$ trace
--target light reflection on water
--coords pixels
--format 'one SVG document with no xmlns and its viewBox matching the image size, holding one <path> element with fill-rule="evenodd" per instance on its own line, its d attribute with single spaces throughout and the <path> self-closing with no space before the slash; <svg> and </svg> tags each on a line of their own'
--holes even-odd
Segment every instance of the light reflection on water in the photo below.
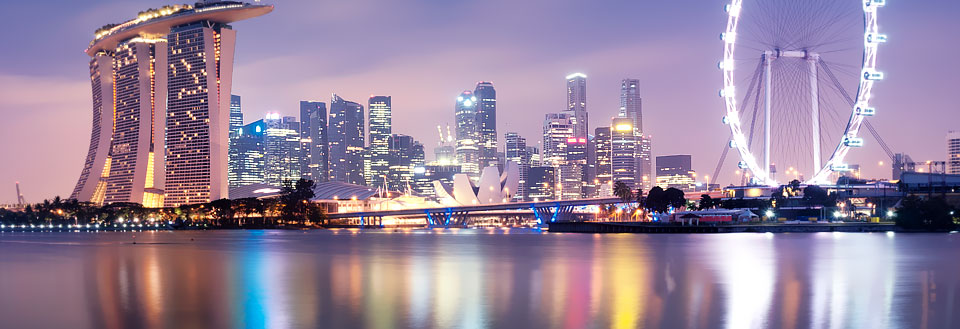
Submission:
<svg viewBox="0 0 960 329">
<path fill-rule="evenodd" d="M 234 231 L 110 233 L 0 233 L 0 318 L 4 327 L 147 328 L 328 327 L 405 328 L 627 328 L 650 327 L 689 328 L 740 328 L 763 327 L 790 328 L 948 328 L 960 326 L 960 237 L 956 234 L 857 234 L 845 233 L 793 234 L 633 235 L 546 234 L 530 230 L 464 230 L 334 231 Z"/>
</svg>

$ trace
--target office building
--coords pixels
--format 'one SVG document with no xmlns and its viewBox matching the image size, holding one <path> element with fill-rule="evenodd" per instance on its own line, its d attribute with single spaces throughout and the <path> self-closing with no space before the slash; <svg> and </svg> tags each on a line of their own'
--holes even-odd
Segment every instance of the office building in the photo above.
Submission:
<svg viewBox="0 0 960 329">
<path fill-rule="evenodd" d="M 566 157 L 566 148 L 568 139 L 574 137 L 574 133 L 573 114 L 565 112 L 563 113 L 550 113 L 545 115 L 543 126 L 543 145 L 541 157 L 542 165 L 547 166 L 558 166 Z"/>
<path fill-rule="evenodd" d="M 638 147 L 639 151 L 637 158 L 639 162 L 638 167 L 638 175 L 635 176 L 640 183 L 640 187 L 645 191 L 649 191 L 654 186 L 655 176 L 656 175 L 653 170 L 652 145 L 652 137 L 648 135 L 641 135 L 640 138 Z"/>
<path fill-rule="evenodd" d="M 585 138 L 570 137 L 566 142 L 565 152 L 563 161 L 557 166 L 558 174 L 558 194 L 560 200 L 573 200 L 583 197 L 584 176 L 587 164 L 587 142 Z"/>
<path fill-rule="evenodd" d="M 620 97 L 620 114 L 632 120 L 636 135 L 640 135 L 643 134 L 642 118 L 642 101 L 640 93 L 639 83 L 639 79 L 623 79 L 621 82 Z"/>
<path fill-rule="evenodd" d="M 528 172 L 527 196 L 528 200 L 540 201 L 545 200 L 556 200 L 556 179 L 557 175 L 556 170 L 552 167 L 531 167 Z"/>
<path fill-rule="evenodd" d="M 498 164 L 497 121 L 496 90 L 491 82 L 478 82 L 473 94 L 477 99 L 476 109 L 477 113 L 478 136 L 479 160 L 481 168 Z"/>
<path fill-rule="evenodd" d="M 439 181 L 446 186 L 452 186 L 454 175 L 459 174 L 461 169 L 460 165 L 454 164 L 447 164 L 431 163 L 418 168 L 414 168 L 414 192 L 427 197 L 437 197 L 433 181 Z"/>
<path fill-rule="evenodd" d="M 388 175 L 391 167 L 389 150 L 392 131 L 392 108 L 390 96 L 371 96 L 368 102 L 369 146 L 367 149 L 364 168 L 365 167 L 367 186 L 376 187 L 385 187 L 387 183 L 385 179 Z"/>
<path fill-rule="evenodd" d="M 595 196 L 612 196 L 612 152 L 611 127 L 596 127 L 594 136 L 596 172 L 595 180 L 596 190 Z"/>
<path fill-rule="evenodd" d="M 266 124 L 263 120 L 259 120 L 243 126 L 239 131 L 239 135 L 236 140 L 236 161 L 231 163 L 231 167 L 235 169 L 236 179 L 230 183 L 236 187 L 245 186 L 253 184 L 261 184 L 265 182 L 265 140 Z"/>
<path fill-rule="evenodd" d="M 946 173 L 955 175 L 960 174 L 960 131 L 950 131 L 947 135 L 946 139 L 947 143 L 947 154 Z"/>
<path fill-rule="evenodd" d="M 330 106 L 330 115 L 328 123 L 329 163 L 330 181 L 341 182 L 363 186 L 366 182 L 363 176 L 363 155 L 365 150 L 364 133 L 364 119 L 363 106 L 357 103 L 345 100 L 334 93 Z"/>
<path fill-rule="evenodd" d="M 232 74 L 236 32 L 227 24 L 265 14 L 273 10 L 272 6 L 234 2 L 201 2 L 194 5 L 174 5 L 141 12 L 136 18 L 121 24 L 108 25 L 98 30 L 86 53 L 91 56 L 90 69 L 93 98 L 93 122 L 90 147 L 76 187 L 71 195 L 74 199 L 96 203 L 133 202 L 154 207 L 206 202 L 227 197 Z"/>
<path fill-rule="evenodd" d="M 300 126 L 295 117 L 282 117 L 278 114 L 268 114 L 264 120 L 266 128 L 264 135 L 264 160 L 265 164 L 264 173 L 264 183 L 276 186 L 281 186 L 286 182 L 294 182 L 302 177 L 301 172 L 302 165 L 300 160 L 302 155 Z"/>
<path fill-rule="evenodd" d="M 579 138 L 587 138 L 589 133 L 588 124 L 588 117 L 586 104 L 586 75 L 579 73 L 574 73 L 566 77 L 567 83 L 567 110 L 571 115 L 571 123 L 573 126 L 573 136 Z"/>
<path fill-rule="evenodd" d="M 238 174 L 236 165 L 239 160 L 238 156 L 239 156 L 237 145 L 238 139 L 242 132 L 243 124 L 243 117 L 241 105 L 241 97 L 237 95 L 231 95 L 230 106 L 229 133 L 228 168 L 228 184 L 229 188 L 238 187 Z"/>
<path fill-rule="evenodd" d="M 676 188 L 688 192 L 696 191 L 696 181 L 695 183 L 696 174 L 692 169 L 692 157 L 689 155 L 671 155 L 669 156 L 660 156 L 656 157 L 656 185 L 664 189 L 671 188 Z"/>
<path fill-rule="evenodd" d="M 328 166 L 328 153 L 329 147 L 327 137 L 327 110 L 325 102 L 307 101 L 300 101 L 300 120 L 301 154 L 300 158 L 301 168 L 301 177 L 305 179 L 320 182 L 328 181 L 329 177 Z"/>
<path fill-rule="evenodd" d="M 458 96 L 455 108 L 456 130 L 456 157 L 457 161 L 461 166 L 461 172 L 465 174 L 473 180 L 478 179 L 481 170 L 479 142 L 480 134 L 478 122 L 477 107 L 478 98 L 470 91 L 464 91 Z"/>
<path fill-rule="evenodd" d="M 636 135 L 634 133 L 633 120 L 626 117 L 617 117 L 612 120 L 611 133 L 611 178 L 614 183 L 619 182 L 623 182 L 632 189 L 637 189 L 639 185 L 636 179 L 637 167 L 637 152 L 638 144 Z"/>
<path fill-rule="evenodd" d="M 519 169 L 519 183 L 518 192 L 514 198 L 517 201 L 524 200 L 527 191 L 526 186 L 527 174 L 530 167 L 530 156 L 526 142 L 526 139 L 522 137 L 517 133 L 513 132 L 509 132 L 505 134 L 505 152 L 504 156 L 505 162 L 512 162 L 517 164 Z"/>
<path fill-rule="evenodd" d="M 388 170 L 386 174 L 386 181 L 387 189 L 391 191 L 412 192 L 415 181 L 415 172 L 416 168 L 423 168 L 425 161 L 424 149 L 423 145 L 412 137 L 407 135 L 394 134 L 388 137 L 388 147 L 387 152 Z"/>
</svg>

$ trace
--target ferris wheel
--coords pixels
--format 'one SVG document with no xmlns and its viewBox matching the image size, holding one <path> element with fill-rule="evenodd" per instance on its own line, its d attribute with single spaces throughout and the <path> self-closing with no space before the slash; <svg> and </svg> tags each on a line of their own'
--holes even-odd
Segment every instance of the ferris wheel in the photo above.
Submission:
<svg viewBox="0 0 960 329">
<path fill-rule="evenodd" d="M 724 8 L 728 15 L 726 30 L 721 36 L 724 46 L 724 56 L 718 66 L 723 76 L 723 89 L 719 92 L 725 103 L 724 123 L 732 130 L 729 147 L 737 150 L 741 160 L 738 165 L 754 184 L 778 186 L 777 163 L 784 169 L 789 166 L 783 181 L 798 179 L 807 184 L 826 184 L 832 173 L 850 170 L 844 159 L 851 149 L 864 146 L 864 140 L 858 136 L 865 118 L 877 114 L 870 103 L 874 83 L 885 76 L 876 68 L 878 45 L 887 41 L 887 37 L 878 31 L 877 10 L 885 5 L 885 0 L 733 0 Z"/>
</svg>

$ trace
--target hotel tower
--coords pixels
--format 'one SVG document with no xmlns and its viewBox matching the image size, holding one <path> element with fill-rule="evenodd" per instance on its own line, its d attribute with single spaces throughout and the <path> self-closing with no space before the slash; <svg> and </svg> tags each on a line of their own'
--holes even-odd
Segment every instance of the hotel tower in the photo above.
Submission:
<svg viewBox="0 0 960 329">
<path fill-rule="evenodd" d="M 205 202 L 228 197 L 227 181 L 228 141 L 232 77 L 236 33 L 228 23 L 263 15 L 273 10 L 273 6 L 227 1 L 200 1 L 193 5 L 173 5 L 141 12 L 135 19 L 119 24 L 107 25 L 98 30 L 86 53 L 91 56 L 90 75 L 93 98 L 93 120 L 90 146 L 80 177 L 71 197 L 80 201 L 97 203 L 134 202 L 149 207 L 173 206 Z"/>
</svg>

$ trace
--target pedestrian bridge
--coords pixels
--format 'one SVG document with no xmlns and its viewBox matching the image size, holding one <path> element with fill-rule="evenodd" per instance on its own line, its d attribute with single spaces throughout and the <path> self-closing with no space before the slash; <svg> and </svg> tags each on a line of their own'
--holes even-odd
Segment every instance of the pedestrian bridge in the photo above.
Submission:
<svg viewBox="0 0 960 329">
<path fill-rule="evenodd" d="M 586 199 L 505 203 L 465 206 L 377 211 L 340 213 L 332 213 L 327 216 L 330 220 L 343 219 L 359 219 L 361 226 L 378 225 L 383 217 L 402 216 L 412 217 L 417 216 L 425 217 L 427 224 L 432 227 L 453 227 L 466 226 L 468 217 L 482 212 L 503 211 L 522 211 L 531 210 L 539 223 L 569 221 L 573 214 L 576 207 L 622 203 L 621 199 L 614 197 L 590 198 Z"/>
</svg>

